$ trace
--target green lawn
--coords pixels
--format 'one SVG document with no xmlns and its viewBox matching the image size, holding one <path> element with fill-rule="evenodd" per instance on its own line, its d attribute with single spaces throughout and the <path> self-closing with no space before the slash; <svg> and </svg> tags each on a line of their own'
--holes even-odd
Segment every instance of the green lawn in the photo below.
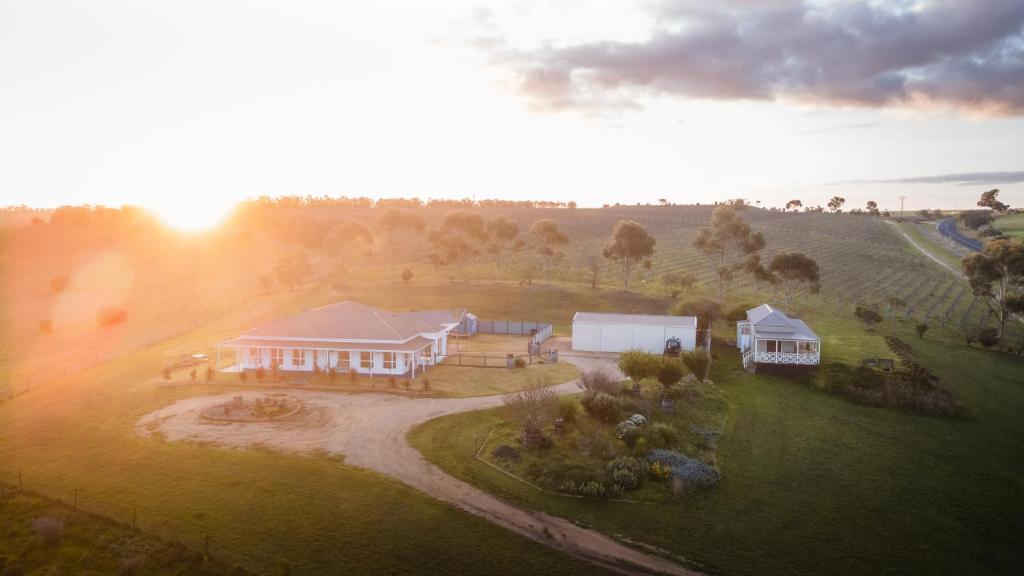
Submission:
<svg viewBox="0 0 1024 576">
<path fill-rule="evenodd" d="M 1024 213 L 1018 213 L 1016 214 L 1011 214 L 999 217 L 994 221 L 994 226 L 1004 234 L 1017 240 L 1024 241 Z"/>
<path fill-rule="evenodd" d="M 931 574 L 1012 574 L 1024 563 L 1019 537 L 1024 531 L 1024 395 L 1024 363 L 1020 359 L 979 350 L 935 338 L 919 340 L 900 324 L 896 332 L 913 346 L 920 361 L 938 373 L 972 414 L 968 421 L 938 419 L 861 406 L 786 380 L 741 371 L 736 354 L 726 354 L 715 367 L 713 378 L 726 393 L 726 424 L 716 457 L 724 478 L 717 487 L 688 495 L 671 504 L 658 506 L 589 501 L 546 495 L 494 472 L 471 457 L 482 436 L 502 418 L 497 410 L 451 416 L 424 424 L 412 432 L 412 441 L 431 460 L 453 474 L 519 504 L 564 516 L 607 532 L 622 535 L 671 551 L 711 570 L 729 574 Z M 881 330 L 870 333 L 850 322 L 821 316 L 808 319 L 824 335 L 826 356 L 834 360 L 851 360 L 880 352 Z"/>
</svg>

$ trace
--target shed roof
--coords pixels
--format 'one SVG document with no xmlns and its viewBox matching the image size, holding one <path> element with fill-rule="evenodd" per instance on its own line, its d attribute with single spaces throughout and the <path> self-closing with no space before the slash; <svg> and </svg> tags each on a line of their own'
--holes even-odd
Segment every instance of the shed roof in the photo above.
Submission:
<svg viewBox="0 0 1024 576">
<path fill-rule="evenodd" d="M 615 313 L 576 312 L 573 322 L 592 323 L 627 324 L 641 324 L 684 327 L 697 327 L 697 321 L 695 316 L 656 315 L 627 314 Z"/>
</svg>

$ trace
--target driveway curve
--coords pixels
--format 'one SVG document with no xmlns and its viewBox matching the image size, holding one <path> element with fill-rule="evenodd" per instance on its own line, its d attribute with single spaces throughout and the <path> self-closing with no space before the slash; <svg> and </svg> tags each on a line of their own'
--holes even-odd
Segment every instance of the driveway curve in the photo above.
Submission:
<svg viewBox="0 0 1024 576">
<path fill-rule="evenodd" d="M 198 413 L 212 403 L 229 401 L 239 391 L 184 399 L 144 416 L 136 424 L 136 432 L 145 435 L 159 431 L 170 441 L 193 440 L 240 448 L 258 445 L 286 451 L 309 452 L 319 450 L 346 455 L 346 463 L 384 473 L 422 492 L 536 541 L 625 574 L 666 574 L 691 576 L 699 574 L 665 558 L 643 552 L 625 545 L 602 533 L 575 525 L 567 520 L 541 512 L 521 509 L 448 474 L 426 460 L 407 440 L 408 432 L 419 424 L 447 415 L 496 407 L 502 404 L 502 396 L 438 399 L 416 399 L 384 394 L 347 394 L 289 390 L 256 390 L 241 393 L 261 395 L 279 393 L 298 398 L 306 406 L 297 422 L 235 423 L 227 425 L 204 421 Z M 612 359 L 593 356 L 562 356 L 583 370 L 601 368 L 618 372 Z M 561 395 L 580 392 L 577 380 L 552 387 Z"/>
</svg>

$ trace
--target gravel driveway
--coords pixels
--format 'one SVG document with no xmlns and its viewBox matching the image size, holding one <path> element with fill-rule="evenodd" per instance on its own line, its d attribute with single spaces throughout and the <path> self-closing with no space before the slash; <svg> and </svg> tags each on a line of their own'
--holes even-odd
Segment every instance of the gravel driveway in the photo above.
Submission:
<svg viewBox="0 0 1024 576">
<path fill-rule="evenodd" d="M 426 460 L 406 440 L 407 433 L 418 424 L 446 415 L 495 407 L 502 404 L 502 396 L 443 399 L 417 399 L 385 394 L 351 394 L 289 390 L 278 391 L 303 402 L 301 417 L 266 423 L 213 423 L 200 418 L 199 411 L 213 403 L 224 402 L 241 393 L 234 392 L 184 399 L 144 416 L 135 427 L 143 436 L 158 431 L 171 441 L 190 440 L 240 448 L 260 445 L 284 451 L 305 452 L 320 450 L 345 455 L 346 463 L 387 474 L 425 493 L 539 542 L 560 548 L 574 555 L 628 574 L 657 573 L 684 575 L 696 574 L 666 559 L 644 553 L 620 543 L 599 532 L 582 528 L 563 519 L 540 512 L 519 509 L 446 473 Z M 600 367 L 617 372 L 614 361 L 607 357 L 562 356 L 583 370 Z M 577 381 L 555 386 L 559 395 L 579 392 Z M 245 395 L 265 395 L 275 390 L 241 392 Z"/>
</svg>

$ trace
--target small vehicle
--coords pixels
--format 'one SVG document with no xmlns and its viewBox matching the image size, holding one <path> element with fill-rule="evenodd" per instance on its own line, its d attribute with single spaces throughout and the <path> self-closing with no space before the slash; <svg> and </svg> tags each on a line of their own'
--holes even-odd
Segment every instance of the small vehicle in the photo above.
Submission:
<svg viewBox="0 0 1024 576">
<path fill-rule="evenodd" d="M 664 356 L 676 357 L 680 354 L 682 349 L 681 342 L 679 338 L 672 337 L 667 340 L 665 345 L 664 352 Z"/>
</svg>

